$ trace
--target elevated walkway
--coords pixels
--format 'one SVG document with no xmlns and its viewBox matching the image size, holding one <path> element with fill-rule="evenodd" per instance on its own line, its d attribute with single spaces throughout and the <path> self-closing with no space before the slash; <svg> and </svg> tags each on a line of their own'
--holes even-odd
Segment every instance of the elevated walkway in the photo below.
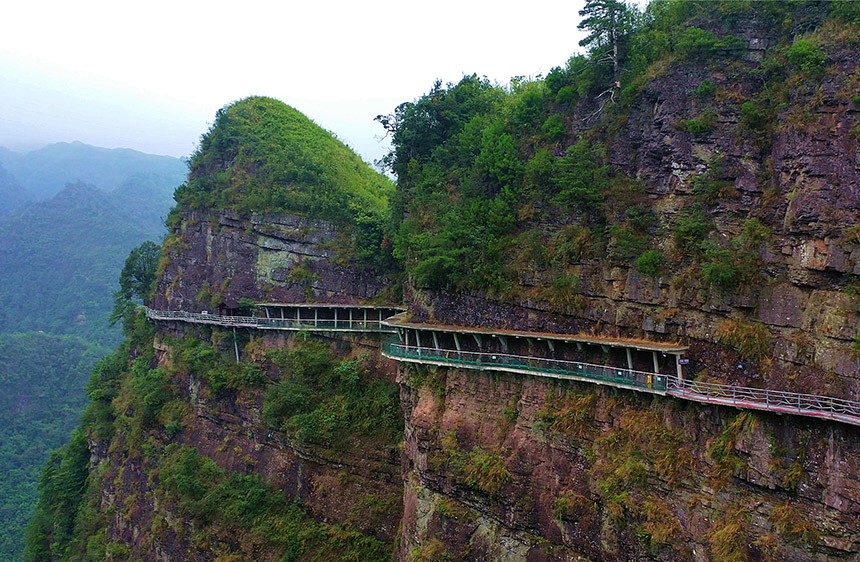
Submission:
<svg viewBox="0 0 860 562">
<path fill-rule="evenodd" d="M 593 383 L 696 402 L 824 419 L 860 426 L 860 403 L 832 397 L 686 380 L 683 375 L 686 347 L 678 344 L 589 336 L 471 328 L 407 322 L 401 308 L 357 305 L 264 303 L 256 306 L 265 316 L 236 316 L 145 309 L 147 318 L 157 321 L 176 321 L 236 328 L 328 332 L 389 333 L 393 336 L 382 344 L 382 355 L 398 361 L 477 370 L 489 370 Z M 608 365 L 613 354 L 622 360 L 626 357 L 627 368 Z M 588 361 L 589 353 L 603 359 L 601 363 Z"/>
<path fill-rule="evenodd" d="M 257 309 L 263 312 L 265 316 L 238 316 L 178 311 L 162 311 L 144 307 L 147 318 L 159 321 L 178 321 L 198 324 L 237 328 L 296 331 L 384 333 L 394 333 L 395 329 L 382 323 L 385 319 L 401 311 L 402 308 L 359 305 L 307 304 L 287 304 L 268 303 L 259 305 Z"/>
</svg>

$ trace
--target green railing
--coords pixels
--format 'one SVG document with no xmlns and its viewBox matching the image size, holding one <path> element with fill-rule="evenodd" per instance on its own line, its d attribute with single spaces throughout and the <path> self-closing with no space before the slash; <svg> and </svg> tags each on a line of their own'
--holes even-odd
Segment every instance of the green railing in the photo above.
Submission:
<svg viewBox="0 0 860 562">
<path fill-rule="evenodd" d="M 527 372 L 542 376 L 592 381 L 646 392 L 664 394 L 685 400 L 812 417 L 831 419 L 860 426 L 860 403 L 832 397 L 790 392 L 684 380 L 675 375 L 652 373 L 581 362 L 497 353 L 472 352 L 404 345 L 394 336 L 383 342 L 383 354 L 395 359 L 466 368 L 476 368 Z"/>
<path fill-rule="evenodd" d="M 562 378 L 581 379 L 638 389 L 649 392 L 662 393 L 666 391 L 669 377 L 666 375 L 581 362 L 497 353 L 472 352 L 404 345 L 395 338 L 390 338 L 383 343 L 383 353 L 392 358 L 449 364 L 453 366 L 476 367 L 502 370 L 525 371 Z"/>
</svg>

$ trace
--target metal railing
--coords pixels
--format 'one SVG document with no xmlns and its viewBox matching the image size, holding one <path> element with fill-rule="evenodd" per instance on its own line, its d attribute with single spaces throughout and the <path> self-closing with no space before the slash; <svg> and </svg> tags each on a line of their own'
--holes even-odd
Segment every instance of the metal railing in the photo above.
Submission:
<svg viewBox="0 0 860 562">
<path fill-rule="evenodd" d="M 650 392 L 663 393 L 667 390 L 668 376 L 654 373 L 581 362 L 497 353 L 472 352 L 404 345 L 392 338 L 383 343 L 383 353 L 393 358 L 445 363 L 454 365 L 475 366 L 504 370 L 527 371 L 539 374 L 546 374 L 561 378 L 587 379 L 593 381 L 634 388 Z"/>
<path fill-rule="evenodd" d="M 762 389 L 696 381 L 682 380 L 672 375 L 669 380 L 669 387 L 667 393 L 678 397 L 697 401 L 721 403 L 780 412 L 795 413 L 803 415 L 821 414 L 836 419 L 837 415 L 855 416 L 860 422 L 860 403 L 838 398 L 768 389 Z"/>
<path fill-rule="evenodd" d="M 194 313 L 182 311 L 164 311 L 145 308 L 146 317 L 153 320 L 169 321 L 173 320 L 201 324 L 262 329 L 286 330 L 383 332 L 388 333 L 396 331 L 395 328 L 384 325 L 381 320 L 347 319 L 323 319 L 319 318 L 301 319 L 291 319 L 269 318 L 250 316 L 229 316 L 212 314 Z"/>
<path fill-rule="evenodd" d="M 677 398 L 699 402 L 734 406 L 740 408 L 765 410 L 775 412 L 831 419 L 860 426 L 860 403 L 833 397 L 695 381 L 682 380 L 677 375 L 652 373 L 580 362 L 496 353 L 471 352 L 404 345 L 392 338 L 383 343 L 383 353 L 391 358 L 433 364 L 449 364 L 453 366 L 488 368 L 518 372 L 527 371 L 537 375 L 591 381 L 646 392 L 670 395 Z"/>
</svg>

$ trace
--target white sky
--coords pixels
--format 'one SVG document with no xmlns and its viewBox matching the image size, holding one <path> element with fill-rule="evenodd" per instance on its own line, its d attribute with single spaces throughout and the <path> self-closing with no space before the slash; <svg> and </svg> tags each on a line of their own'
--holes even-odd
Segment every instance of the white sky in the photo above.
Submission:
<svg viewBox="0 0 860 562">
<path fill-rule="evenodd" d="M 563 1 L 500 2 L 440 0 L 420 3 L 401 0 L 302 2 L 251 0 L 216 1 L 154 0 L 139 2 L 88 0 L 6 0 L 0 25 L 0 145 L 16 148 L 32 148 L 52 142 L 77 140 L 99 146 L 132 148 L 152 153 L 184 156 L 191 153 L 219 107 L 249 95 L 268 95 L 289 103 L 349 144 L 369 162 L 380 157 L 389 147 L 377 140 L 384 130 L 372 118 L 427 92 L 437 78 L 449 83 L 474 72 L 506 85 L 511 76 L 544 74 L 576 52 L 582 33 L 576 29 L 583 0 Z"/>
</svg>

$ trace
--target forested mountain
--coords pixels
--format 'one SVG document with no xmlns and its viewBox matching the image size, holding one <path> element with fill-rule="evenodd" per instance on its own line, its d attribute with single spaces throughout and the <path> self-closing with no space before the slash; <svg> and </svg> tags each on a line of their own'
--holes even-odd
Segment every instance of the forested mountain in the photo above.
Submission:
<svg viewBox="0 0 860 562">
<path fill-rule="evenodd" d="M 51 197 L 61 191 L 67 183 L 82 182 L 95 185 L 106 191 L 113 190 L 130 176 L 141 173 L 156 174 L 173 177 L 181 177 L 186 171 L 185 164 L 177 158 L 147 154 L 130 149 L 110 149 L 91 146 L 76 141 L 71 143 L 57 143 L 23 154 L 0 147 L 0 164 L 14 176 L 19 184 L 34 201 Z"/>
<path fill-rule="evenodd" d="M 4 498 L 0 518 L 0 559 L 16 559 L 23 547 L 23 527 L 32 512 L 39 472 L 49 451 L 64 443 L 82 413 L 84 385 L 97 358 L 120 341 L 120 328 L 111 328 L 108 323 L 119 273 L 130 250 L 147 240 L 161 240 L 175 187 L 182 181 L 185 165 L 178 159 L 153 157 L 132 151 L 110 151 L 78 144 L 51 146 L 27 158 L 4 151 L 2 158 L 14 159 L 18 172 L 29 179 L 37 194 L 51 194 L 49 199 L 37 202 L 27 201 L 16 177 L 0 167 L 0 317 L 0 377 L 6 388 L 0 410 L 3 432 L 0 449 L 0 498 Z M 77 181 L 78 174 L 104 182 L 105 189 Z M 69 182 L 58 193 L 51 182 Z"/>
<path fill-rule="evenodd" d="M 20 186 L 15 178 L 6 170 L 0 165 L 0 219 L 12 210 L 22 206 L 29 200 L 24 190 Z"/>
<path fill-rule="evenodd" d="M 0 271 L 0 298 L 4 304 L 0 312 L 0 333 L 40 330 L 55 334 L 73 334 L 104 345 L 119 343 L 118 331 L 109 329 L 108 320 L 112 306 L 112 295 L 118 287 L 116 281 L 127 253 L 144 240 L 159 240 L 164 230 L 162 218 L 166 216 L 171 201 L 170 192 L 175 185 L 156 176 L 139 175 L 128 179 L 111 194 L 87 184 L 70 184 L 50 200 L 35 203 L 0 220 L 0 261 L 4 266 Z"/>
<path fill-rule="evenodd" d="M 40 333 L 0 334 L 0 383 L 4 386 L 0 397 L 0 560 L 17 560 L 23 547 L 23 531 L 33 510 L 41 468 L 49 453 L 67 441 L 72 429 L 79 420 L 85 401 L 84 387 L 96 362 L 107 350 L 75 336 L 56 336 Z"/>
</svg>

